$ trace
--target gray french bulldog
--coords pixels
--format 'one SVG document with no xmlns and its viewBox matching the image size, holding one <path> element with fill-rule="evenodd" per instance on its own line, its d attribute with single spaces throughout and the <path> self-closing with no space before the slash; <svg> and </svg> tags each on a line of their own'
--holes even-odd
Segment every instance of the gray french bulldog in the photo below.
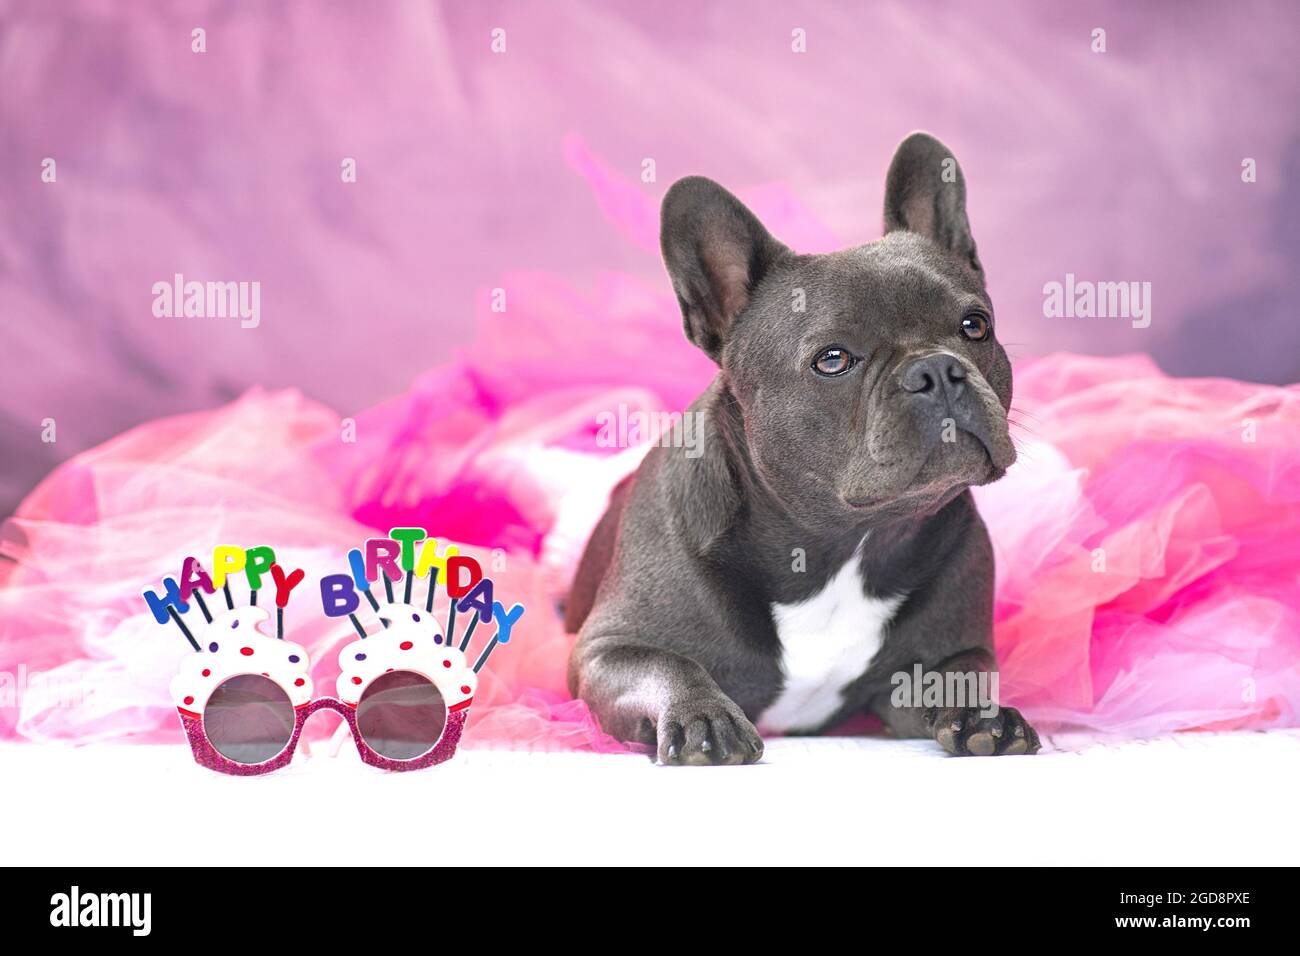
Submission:
<svg viewBox="0 0 1300 956">
<path fill-rule="evenodd" d="M 708 178 L 692 177 L 675 182 L 663 200 L 661 238 L 664 259 L 681 308 L 687 338 L 719 364 L 719 375 L 690 407 L 703 429 L 700 455 L 660 444 L 617 490 L 588 544 L 568 598 L 565 625 L 578 634 L 569 665 L 570 689 L 588 704 L 604 730 L 622 740 L 650 744 L 663 764 L 739 764 L 761 759 L 764 732 L 815 733 L 860 712 L 875 712 L 897 736 L 931 738 L 956 755 L 1029 754 L 1040 749 L 1037 734 L 1016 709 L 979 707 L 973 701 L 894 699 L 894 675 L 922 670 L 959 681 L 997 670 L 992 638 L 994 559 L 989 537 L 968 489 L 1000 478 L 1016 457 L 1007 422 L 1012 386 L 1009 360 L 995 336 L 993 309 L 965 210 L 965 180 L 950 151 L 930 135 L 916 132 L 899 145 L 887 175 L 883 239 L 827 255 L 799 255 L 778 242 L 740 201 Z"/>
</svg>

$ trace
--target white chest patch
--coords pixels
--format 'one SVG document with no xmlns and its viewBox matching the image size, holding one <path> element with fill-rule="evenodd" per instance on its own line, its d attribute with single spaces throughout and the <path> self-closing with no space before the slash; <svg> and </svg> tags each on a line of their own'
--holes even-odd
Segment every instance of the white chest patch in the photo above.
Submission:
<svg viewBox="0 0 1300 956">
<path fill-rule="evenodd" d="M 778 733 L 818 728 L 843 705 L 842 689 L 865 672 L 881 645 L 887 627 L 903 597 L 875 598 L 865 595 L 859 569 L 859 552 L 855 553 L 818 593 L 800 603 L 772 605 L 772 615 L 782 647 L 782 666 L 786 681 L 777 699 L 758 719 L 759 730 Z"/>
</svg>

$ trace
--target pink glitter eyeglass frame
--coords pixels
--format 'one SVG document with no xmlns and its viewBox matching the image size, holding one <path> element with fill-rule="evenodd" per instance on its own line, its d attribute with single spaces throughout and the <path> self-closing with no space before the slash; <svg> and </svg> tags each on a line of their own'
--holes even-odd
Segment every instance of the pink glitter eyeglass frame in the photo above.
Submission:
<svg viewBox="0 0 1300 956">
<path fill-rule="evenodd" d="M 295 720 L 291 737 L 282 751 L 270 759 L 260 763 L 242 763 L 231 759 L 218 752 L 207 736 L 201 715 L 178 708 L 181 721 L 197 763 L 209 769 L 233 775 L 249 776 L 269 773 L 287 766 L 292 760 L 300 737 L 307 720 L 318 711 L 329 710 L 339 713 L 347 724 L 361 760 L 368 765 L 391 771 L 403 771 L 423 769 L 443 762 L 454 756 L 467 716 L 469 701 L 460 704 L 457 709 L 449 709 L 441 736 L 429 751 L 415 758 L 404 760 L 390 758 L 382 755 L 366 744 L 357 724 L 356 707 L 336 698 L 321 697 L 294 708 Z"/>
</svg>

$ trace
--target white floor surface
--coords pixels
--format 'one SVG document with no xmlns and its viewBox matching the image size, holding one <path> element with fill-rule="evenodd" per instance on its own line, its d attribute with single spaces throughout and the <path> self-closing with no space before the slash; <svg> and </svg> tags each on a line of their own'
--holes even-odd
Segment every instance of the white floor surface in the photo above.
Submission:
<svg viewBox="0 0 1300 956">
<path fill-rule="evenodd" d="M 739 768 L 659 768 L 643 757 L 469 749 L 439 767 L 406 774 L 382 773 L 361 764 L 350 744 L 332 758 L 321 745 L 285 770 L 260 778 L 229 777 L 199 768 L 185 746 L 65 746 L 0 744 L 0 810 L 4 823 L 0 857 L 8 864 L 101 865 L 394 864 L 441 865 L 572 864 L 1152 864 L 1300 864 L 1300 730 L 1262 733 L 1198 734 L 1123 743 L 1056 737 L 1036 758 L 945 758 L 931 742 L 865 738 L 769 739 L 763 763 Z"/>
</svg>

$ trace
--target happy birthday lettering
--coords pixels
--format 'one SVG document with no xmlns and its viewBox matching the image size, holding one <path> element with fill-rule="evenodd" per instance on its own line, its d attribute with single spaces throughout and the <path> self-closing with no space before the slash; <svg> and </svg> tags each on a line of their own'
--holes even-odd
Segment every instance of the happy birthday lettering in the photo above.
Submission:
<svg viewBox="0 0 1300 956">
<path fill-rule="evenodd" d="M 406 601 L 410 602 L 412 579 L 429 578 L 426 605 L 431 611 L 434 590 L 441 580 L 450 601 L 448 631 L 453 627 L 456 612 L 474 614 L 466 639 L 479 621 L 497 626 L 489 648 L 507 642 L 525 607 L 516 603 L 507 609 L 495 599 L 493 581 L 485 576 L 478 561 L 449 544 L 440 554 L 437 543 L 423 528 L 401 527 L 391 529 L 387 537 L 368 538 L 363 549 L 355 548 L 347 553 L 349 572 L 325 575 L 319 581 L 323 612 L 330 618 L 348 616 L 363 638 L 366 631 L 355 615 L 363 595 L 376 612 L 381 605 L 371 592 L 372 585 L 382 581 L 389 605 L 393 602 L 392 583 L 406 579 Z M 162 594 L 148 588 L 142 593 L 157 623 L 175 622 L 197 649 L 194 637 L 179 616 L 189 611 L 191 599 L 196 599 L 209 624 L 213 618 L 201 595 L 224 590 L 228 607 L 234 608 L 228 578 L 243 573 L 251 591 L 250 603 L 256 605 L 258 591 L 268 583 L 274 587 L 277 612 L 277 636 L 283 636 L 283 612 L 293 591 L 305 577 L 302 568 L 286 573 L 270 547 L 215 546 L 209 571 L 192 555 L 184 559 L 179 578 L 167 577 L 162 580 Z"/>
<path fill-rule="evenodd" d="M 269 575 L 276 592 L 275 607 L 284 609 L 293 590 L 304 578 L 304 571 L 299 569 L 287 574 L 277 562 L 273 548 L 262 546 L 245 549 L 237 546 L 217 545 L 213 551 L 210 575 L 195 557 L 187 556 L 183 561 L 179 582 L 173 577 L 166 577 L 162 583 L 164 593 L 160 595 L 151 589 L 143 592 L 146 601 L 158 624 L 167 623 L 170 618 L 169 607 L 184 615 L 189 609 L 189 603 L 196 591 L 211 594 L 219 589 L 228 588 L 228 576 L 243 572 L 255 597 Z"/>
<path fill-rule="evenodd" d="M 369 595 L 372 585 L 381 581 L 392 582 L 402 580 L 405 573 L 419 578 L 432 576 L 431 586 L 442 580 L 455 609 L 461 613 L 474 612 L 485 623 L 496 622 L 506 635 L 517 618 L 494 599 L 493 581 L 484 576 L 481 565 L 473 557 L 460 555 L 455 545 L 448 545 L 443 553 L 438 552 L 437 539 L 428 537 L 425 529 L 413 527 L 392 528 L 386 538 L 368 538 L 363 549 L 352 549 L 347 554 L 350 573 L 337 573 L 324 576 L 319 580 L 323 612 L 329 617 L 340 617 L 352 614 L 359 608 L 362 595 Z"/>
</svg>

